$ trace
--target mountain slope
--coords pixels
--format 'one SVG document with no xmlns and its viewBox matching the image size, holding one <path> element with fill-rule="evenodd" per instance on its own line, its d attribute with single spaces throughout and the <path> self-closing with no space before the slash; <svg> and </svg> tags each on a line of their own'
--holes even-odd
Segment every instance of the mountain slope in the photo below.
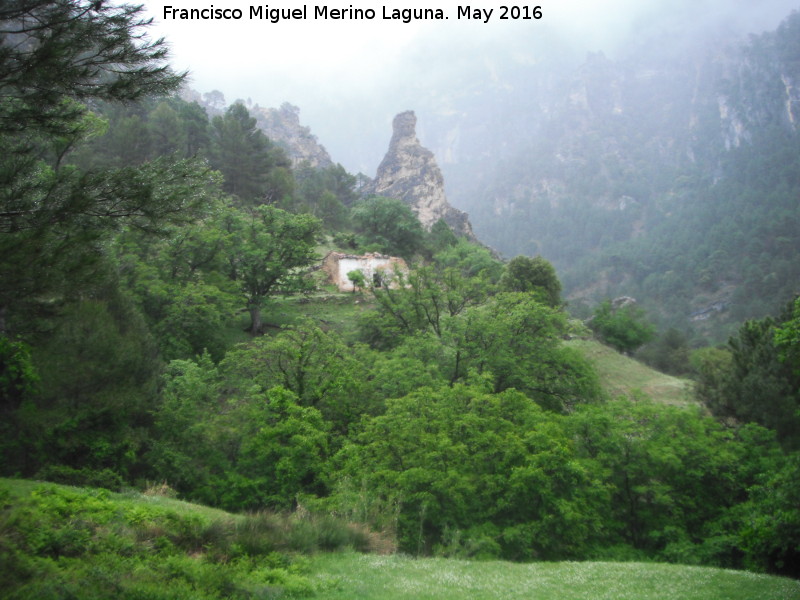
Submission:
<svg viewBox="0 0 800 600">
<path fill-rule="evenodd" d="M 711 29 L 645 39 L 613 60 L 600 53 L 590 54 L 579 68 L 558 71 L 541 64 L 505 74 L 498 106 L 513 105 L 508 127 L 516 129 L 500 144 L 487 134 L 482 154 L 460 155 L 459 165 L 443 165 L 452 203 L 469 212 L 477 237 L 508 256 L 541 254 L 556 265 L 572 305 L 592 304 L 605 297 L 633 294 L 663 325 L 692 330 L 698 335 L 722 340 L 740 320 L 774 312 L 795 293 L 800 274 L 800 208 L 797 191 L 800 180 L 800 13 L 792 13 L 777 30 L 743 40 Z M 466 117 L 440 140 L 462 140 L 471 121 Z M 706 312 L 704 320 L 693 318 L 715 304 L 726 309 Z"/>
</svg>

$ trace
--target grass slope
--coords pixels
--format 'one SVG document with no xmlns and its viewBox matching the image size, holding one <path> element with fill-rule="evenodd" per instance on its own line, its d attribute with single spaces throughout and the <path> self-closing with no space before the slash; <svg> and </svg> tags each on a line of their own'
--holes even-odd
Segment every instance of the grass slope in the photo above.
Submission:
<svg viewBox="0 0 800 600">
<path fill-rule="evenodd" d="M 587 562 L 517 564 L 501 562 L 473 562 L 451 559 L 417 559 L 401 556 L 383 556 L 348 554 L 327 554 L 312 559 L 312 580 L 329 589 L 316 597 L 328 600 L 392 600 L 396 599 L 433 600 L 490 600 L 510 599 L 531 600 L 724 600 L 796 600 L 800 597 L 800 581 L 737 571 L 663 564 Z"/>
<path fill-rule="evenodd" d="M 692 381 L 661 373 L 594 340 L 576 340 L 567 341 L 568 345 L 579 350 L 589 359 L 596 369 L 603 387 L 611 397 L 629 396 L 642 392 L 656 401 L 679 406 L 686 406 L 694 403 L 692 396 Z"/>
</svg>

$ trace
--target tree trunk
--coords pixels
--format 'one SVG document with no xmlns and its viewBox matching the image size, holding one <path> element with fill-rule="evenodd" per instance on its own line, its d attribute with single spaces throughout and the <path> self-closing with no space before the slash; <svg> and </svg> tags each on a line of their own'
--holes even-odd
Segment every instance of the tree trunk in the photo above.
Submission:
<svg viewBox="0 0 800 600">
<path fill-rule="evenodd" d="M 260 305 L 256 304 L 252 304 L 249 308 L 251 319 L 251 326 L 250 331 L 252 335 L 257 335 L 261 333 L 262 325 L 261 313 L 261 309 Z"/>
</svg>

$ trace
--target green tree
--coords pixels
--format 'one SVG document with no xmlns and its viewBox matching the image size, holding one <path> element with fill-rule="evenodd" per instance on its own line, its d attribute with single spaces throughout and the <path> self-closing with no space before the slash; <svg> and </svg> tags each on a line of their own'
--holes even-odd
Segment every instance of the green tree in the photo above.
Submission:
<svg viewBox="0 0 800 600">
<path fill-rule="evenodd" d="M 231 349 L 220 365 L 229 389 L 250 390 L 255 388 L 264 391 L 279 385 L 295 394 L 300 405 L 317 408 L 340 435 L 346 434 L 350 425 L 358 421 L 361 414 L 371 412 L 365 391 L 366 379 L 363 368 L 354 356 L 354 350 L 347 347 L 335 333 L 324 331 L 310 320 L 287 328 L 274 337 L 261 337 Z"/>
<path fill-rule="evenodd" d="M 300 493 L 323 494 L 326 490 L 324 483 L 328 453 L 328 427 L 317 408 L 299 406 L 296 396 L 280 386 L 266 390 L 254 388 L 230 388 L 227 379 L 205 354 L 194 361 L 173 361 L 168 367 L 164 384 L 164 402 L 155 412 L 156 438 L 148 457 L 156 476 L 165 478 L 186 497 L 231 510 L 254 510 L 266 507 L 286 509 L 291 507 Z"/>
<path fill-rule="evenodd" d="M 151 151 L 157 156 L 166 155 L 178 152 L 183 153 L 187 143 L 178 112 L 166 101 L 161 101 L 148 115 L 147 126 L 151 140 Z"/>
<path fill-rule="evenodd" d="M 771 472 L 765 472 L 756 486 L 750 490 L 750 497 L 738 513 L 740 528 L 738 533 L 740 545 L 745 553 L 745 565 L 750 569 L 761 570 L 796 578 L 800 575 L 800 510 L 800 454 L 795 453 L 789 455 L 781 468 Z"/>
<path fill-rule="evenodd" d="M 164 39 L 149 41 L 142 32 L 150 22 L 142 17 L 144 6 L 111 4 L 85 0 L 15 0 L 5 4 L 0 11 L 4 37 L 17 43 L 5 44 L 0 57 L 0 86 L 5 100 L 0 109 L 0 131 L 4 134 L 22 134 L 34 131 L 52 136 L 71 135 L 87 110 L 82 104 L 68 100 L 133 100 L 151 95 L 160 95 L 176 89 L 183 77 L 174 73 L 166 63 L 167 49 Z"/>
<path fill-rule="evenodd" d="M 226 348 L 225 329 L 232 325 L 239 301 L 237 285 L 227 277 L 224 250 L 226 240 L 221 220 L 225 209 L 218 203 L 200 222 L 193 224 L 164 228 L 164 236 L 155 236 L 135 230 L 129 229 L 117 236 L 114 246 L 116 263 L 123 285 L 137 302 L 158 342 L 161 356 L 166 360 L 190 357 L 201 354 L 206 348 L 216 361 L 223 357 Z"/>
<path fill-rule="evenodd" d="M 376 294 L 379 305 L 362 325 L 365 334 L 372 334 L 378 346 L 392 346 L 402 355 L 419 358 L 430 368 L 434 367 L 439 379 L 449 384 L 487 379 L 496 393 L 514 387 L 545 408 L 556 411 L 570 410 L 575 404 L 598 399 L 601 395 L 595 372 L 582 356 L 561 343 L 566 322 L 564 314 L 540 303 L 530 293 L 504 293 L 480 302 L 464 304 L 459 301 L 454 312 L 450 314 L 447 295 L 438 288 L 422 287 L 423 295 L 414 291 L 419 281 L 410 280 L 409 286 Z"/>
<path fill-rule="evenodd" d="M 394 274 L 395 280 L 394 285 L 369 288 L 376 301 L 376 311 L 362 318 L 362 334 L 375 346 L 391 346 L 400 342 L 398 335 L 411 335 L 428 330 L 441 337 L 446 329 L 448 321 L 461 314 L 469 307 L 482 304 L 493 291 L 493 278 L 497 272 L 498 262 L 487 260 L 483 250 L 466 242 L 463 247 L 460 242 L 430 265 L 417 267 L 407 274 L 400 272 Z"/>
<path fill-rule="evenodd" d="M 358 289 L 364 290 L 367 286 L 366 278 L 362 270 L 357 269 L 351 271 L 347 273 L 348 280 L 352 283 L 353 287 L 353 294 Z"/>
<path fill-rule="evenodd" d="M 70 162 L 85 170 L 136 165 L 171 153 L 180 158 L 204 157 L 208 155 L 209 137 L 209 120 L 204 110 L 196 103 L 188 103 L 178 97 L 147 98 L 133 103 L 124 104 L 105 102 L 92 103 L 92 112 L 107 123 L 107 130 L 92 136 L 70 154 Z"/>
<path fill-rule="evenodd" d="M 336 458 L 342 465 L 339 475 L 364 482 L 377 503 L 399 504 L 397 531 L 401 550 L 423 555 L 437 551 L 466 556 L 500 557 L 515 559 L 559 559 L 582 555 L 600 525 L 597 511 L 604 501 L 603 486 L 575 455 L 559 417 L 543 411 L 521 393 L 511 390 L 493 396 L 478 387 L 457 386 L 438 390 L 422 389 L 399 399 L 387 401 L 386 413 L 366 421 L 362 432 Z"/>
<path fill-rule="evenodd" d="M 73 303 L 64 308 L 47 340 L 36 345 L 32 352 L 33 363 L 40 376 L 37 392 L 18 412 L 19 439 L 28 445 L 24 464 L 16 467 L 29 476 L 33 474 L 29 470 L 49 464 L 60 464 L 79 469 L 110 469 L 129 480 L 143 474 L 142 456 L 147 443 L 150 414 L 157 402 L 160 364 L 154 343 L 142 319 L 128 299 L 109 283 L 94 290 L 92 298 Z"/>
<path fill-rule="evenodd" d="M 328 425 L 317 408 L 300 406 L 292 393 L 279 386 L 268 391 L 263 399 L 253 404 L 245 417 L 258 427 L 253 435 L 242 436 L 242 449 L 237 461 L 236 473 L 245 478 L 245 488 L 248 497 L 236 502 L 240 507 L 253 510 L 265 506 L 286 509 L 293 507 L 299 494 L 324 495 L 327 491 L 326 481 L 329 452 Z"/>
<path fill-rule="evenodd" d="M 214 431 L 210 424 L 219 410 L 219 399 L 222 388 L 222 379 L 215 364 L 207 353 L 192 359 L 171 361 L 165 368 L 163 373 L 161 399 L 153 414 L 153 440 L 146 459 L 152 476 L 166 481 L 184 496 L 211 503 L 219 499 L 214 491 L 214 474 L 223 472 L 229 465 L 225 456 L 225 445 L 221 442 L 225 431 Z"/>
<path fill-rule="evenodd" d="M 637 352 L 636 357 L 651 366 L 663 372 L 675 375 L 684 375 L 690 372 L 689 348 L 687 335 L 674 328 L 670 328 L 652 342 Z"/>
<path fill-rule="evenodd" d="M 31 360 L 30 347 L 22 341 L 14 341 L 3 335 L 0 338 L 0 414 L 7 417 L 17 409 L 25 398 L 30 396 L 34 392 L 38 376 Z"/>
<path fill-rule="evenodd" d="M 655 327 L 645 319 L 644 311 L 634 304 L 630 304 L 617 308 L 613 306 L 610 300 L 605 300 L 595 310 L 593 316 L 588 326 L 596 333 L 600 340 L 621 352 L 630 353 L 649 341 L 655 336 Z"/>
<path fill-rule="evenodd" d="M 504 291 L 513 292 L 531 292 L 537 295 L 540 301 L 554 308 L 560 306 L 561 284 L 553 267 L 547 260 L 540 256 L 532 258 L 521 255 L 509 261 L 500 280 L 500 286 Z"/>
<path fill-rule="evenodd" d="M 355 190 L 355 177 L 351 175 L 340 165 L 322 169 L 312 167 L 306 164 L 294 170 L 296 183 L 295 192 L 295 201 L 298 211 L 302 210 L 320 218 L 327 227 L 339 231 L 349 223 L 349 212 L 348 208 L 354 204 L 357 198 Z"/>
<path fill-rule="evenodd" d="M 448 351 L 434 335 L 408 337 L 397 348 L 383 352 L 374 352 L 360 357 L 368 373 L 368 382 L 373 399 L 373 414 L 381 414 L 386 399 L 402 397 L 422 388 L 434 389 L 451 384 L 442 370 L 442 365 L 449 363 L 441 356 Z"/>
<path fill-rule="evenodd" d="M 780 359 L 789 364 L 800 376 L 800 298 L 796 298 L 787 310 L 785 319 L 775 330 L 775 343 L 779 352 Z"/>
<path fill-rule="evenodd" d="M 80 468 L 110 468 L 132 479 L 140 474 L 140 454 L 145 445 L 150 412 L 157 396 L 158 363 L 155 347 L 140 316 L 119 288 L 107 257 L 111 235 L 124 225 L 154 231 L 166 223 L 191 221 L 207 201 L 208 169 L 201 162 L 166 158 L 139 165 L 85 168 L 71 161 L 77 148 L 105 127 L 86 107 L 104 102 L 133 101 L 174 91 L 183 79 L 167 66 L 164 40 L 148 41 L 142 6 L 79 0 L 14 0 L 0 6 L 0 98 L 0 290 L 0 329 L 20 335 L 30 344 L 33 363 L 44 376 L 37 391 L 14 413 L 18 429 L 10 434 L 26 449 L 23 463 L 3 467 L 27 474 L 48 461 Z"/>
<path fill-rule="evenodd" d="M 146 111 L 150 104 L 149 100 L 141 100 L 135 103 L 121 103 L 99 102 L 93 105 L 92 118 L 96 118 L 100 126 L 73 148 L 68 156 L 69 162 L 84 171 L 89 171 L 139 165 L 152 157 L 151 128 L 147 126 Z"/>
<path fill-rule="evenodd" d="M 439 219 L 432 227 L 427 237 L 427 245 L 432 253 L 436 253 L 441 252 L 457 244 L 458 239 L 452 230 L 443 219 Z"/>
<path fill-rule="evenodd" d="M 89 114 L 84 102 L 131 100 L 175 90 L 182 78 L 167 67 L 164 41 L 149 42 L 143 33 L 148 21 L 142 19 L 143 7 L 73 0 L 22 0 L 5 4 L 0 11 L 4 39 L 15 39 L 0 51 L 0 144 L 4 148 L 0 163 L 0 313 L 7 313 L 6 327 L 34 328 L 11 319 L 15 314 L 24 321 L 58 303 L 67 292 L 88 284 L 96 275 L 99 256 L 103 255 L 103 239 L 124 220 L 146 228 L 170 218 L 190 219 L 197 204 L 203 201 L 203 169 L 198 163 L 161 160 L 146 166 L 86 172 L 67 164 L 71 151 L 98 130 L 97 120 Z"/>
<path fill-rule="evenodd" d="M 780 440 L 789 447 L 796 447 L 800 442 L 800 417 L 797 410 L 800 405 L 800 376 L 795 371 L 792 364 L 783 360 L 781 352 L 787 347 L 776 345 L 776 321 L 769 317 L 761 320 L 744 322 L 735 336 L 731 337 L 727 346 L 728 360 L 718 364 L 701 363 L 697 389 L 698 396 L 719 417 L 736 419 L 743 422 L 754 422 L 775 430 Z M 781 320 L 789 326 L 778 327 L 779 331 L 791 331 L 792 321 L 787 313 Z"/>
<path fill-rule="evenodd" d="M 189 103 L 181 100 L 176 102 L 177 99 L 172 99 L 173 103 L 177 103 L 177 110 L 183 125 L 183 138 L 186 144 L 184 151 L 184 156 L 189 157 L 207 154 L 209 143 L 209 122 L 207 114 L 203 108 L 196 102 Z"/>
<path fill-rule="evenodd" d="M 26 427 L 26 421 L 20 414 L 23 403 L 30 403 L 38 390 L 39 377 L 32 359 L 30 347 L 23 342 L 10 339 L 4 335 L 0 335 L 0 453 L 3 457 L 3 472 L 9 475 L 22 472 L 31 474 L 37 466 L 36 445 L 34 439 L 39 432 L 30 427 Z"/>
<path fill-rule="evenodd" d="M 493 287 L 497 284 L 503 272 L 503 264 L 486 248 L 462 238 L 454 239 L 453 243 L 448 243 L 442 250 L 435 253 L 432 261 L 438 270 L 455 269 L 462 278 L 484 277 Z"/>
<path fill-rule="evenodd" d="M 376 196 L 361 201 L 355 205 L 352 211 L 352 218 L 356 231 L 362 238 L 362 244 L 369 247 L 373 246 L 381 252 L 409 259 L 422 249 L 424 234 L 421 224 L 407 204 L 397 199 Z"/>
<path fill-rule="evenodd" d="M 450 345 L 454 348 L 453 380 L 462 378 L 472 371 L 490 376 L 495 393 L 512 388 L 523 392 L 543 407 L 555 411 L 569 411 L 577 404 L 598 399 L 601 395 L 596 373 L 579 353 L 563 345 L 562 336 L 566 323 L 564 314 L 540 303 L 530 293 L 503 293 L 496 296 L 484 305 L 471 308 L 464 313 L 463 317 L 453 322 Z"/>
<path fill-rule="evenodd" d="M 681 562 L 704 562 L 733 567 L 737 551 L 732 529 L 724 524 L 728 516 L 728 510 L 745 500 L 747 488 L 754 484 L 756 473 L 773 467 L 777 449 L 773 436 L 758 426 L 742 430 L 737 438 L 725 427 L 699 410 L 659 405 L 645 398 L 618 399 L 605 404 L 580 406 L 568 422 L 581 455 L 596 461 L 595 471 L 607 473 L 604 481 L 612 496 L 603 519 L 607 536 L 604 546 L 607 550 L 622 543 L 650 555 Z"/>
<path fill-rule="evenodd" d="M 306 277 L 306 270 L 317 257 L 316 252 L 317 236 L 320 230 L 320 221 L 309 215 L 294 215 L 278 208 L 262 205 L 243 211 L 231 209 L 224 218 L 223 226 L 227 237 L 224 250 L 229 278 L 238 284 L 251 316 L 250 331 L 254 334 L 261 332 L 262 323 L 261 312 L 267 299 L 276 292 L 295 292 L 308 289 L 309 283 Z"/>
<path fill-rule="evenodd" d="M 224 115 L 213 117 L 211 125 L 211 165 L 222 172 L 224 178 L 223 189 L 239 198 L 246 204 L 281 204 L 292 192 L 292 181 L 288 174 L 291 164 L 284 151 L 267 138 L 257 126 L 255 119 L 250 116 L 246 107 L 240 103 L 235 103 L 227 109 Z"/>
</svg>

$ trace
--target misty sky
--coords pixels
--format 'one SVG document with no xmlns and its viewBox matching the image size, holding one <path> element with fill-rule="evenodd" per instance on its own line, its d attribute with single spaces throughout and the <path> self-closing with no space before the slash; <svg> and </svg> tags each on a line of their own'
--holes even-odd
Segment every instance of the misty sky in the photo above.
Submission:
<svg viewBox="0 0 800 600">
<path fill-rule="evenodd" d="M 201 92 L 221 90 L 229 102 L 247 98 L 263 106 L 278 106 L 285 100 L 300 107 L 301 123 L 308 125 L 337 161 L 343 162 L 348 169 L 370 168 L 382 158 L 377 156 L 368 165 L 348 164 L 335 156 L 338 143 L 358 143 L 358 135 L 346 141 L 327 139 L 328 122 L 342 117 L 345 112 L 367 114 L 372 121 L 364 131 L 379 127 L 388 144 L 390 119 L 395 112 L 416 107 L 392 103 L 398 86 L 410 81 L 424 81 L 431 93 L 452 64 L 483 61 L 505 47 L 514 47 L 518 60 L 532 62 L 557 47 L 580 54 L 600 50 L 613 57 L 620 44 L 634 34 L 674 27 L 700 27 L 706 22 L 756 32 L 774 28 L 781 19 L 800 6 L 800 0 L 693 0 L 647 2 L 640 0 L 565 0 L 541 2 L 543 19 L 512 22 L 498 20 L 499 6 L 505 2 L 460 3 L 447 0 L 397 2 L 393 0 L 327 4 L 331 7 L 374 8 L 378 18 L 365 21 L 321 21 L 309 20 L 273 23 L 247 19 L 251 0 L 219 0 L 212 2 L 170 0 L 144 1 L 156 23 L 150 34 L 167 37 L 172 51 L 172 65 L 191 72 L 190 86 Z M 163 18 L 165 5 L 175 8 L 238 8 L 245 14 L 241 20 L 192 21 Z M 450 17 L 448 21 L 402 22 L 381 19 L 383 5 L 390 13 L 393 8 L 441 8 Z M 456 6 L 495 10 L 488 23 L 456 20 Z M 304 3 L 284 0 L 267 5 L 271 8 L 297 8 Z M 308 11 L 325 3 L 309 1 Z"/>
</svg>

